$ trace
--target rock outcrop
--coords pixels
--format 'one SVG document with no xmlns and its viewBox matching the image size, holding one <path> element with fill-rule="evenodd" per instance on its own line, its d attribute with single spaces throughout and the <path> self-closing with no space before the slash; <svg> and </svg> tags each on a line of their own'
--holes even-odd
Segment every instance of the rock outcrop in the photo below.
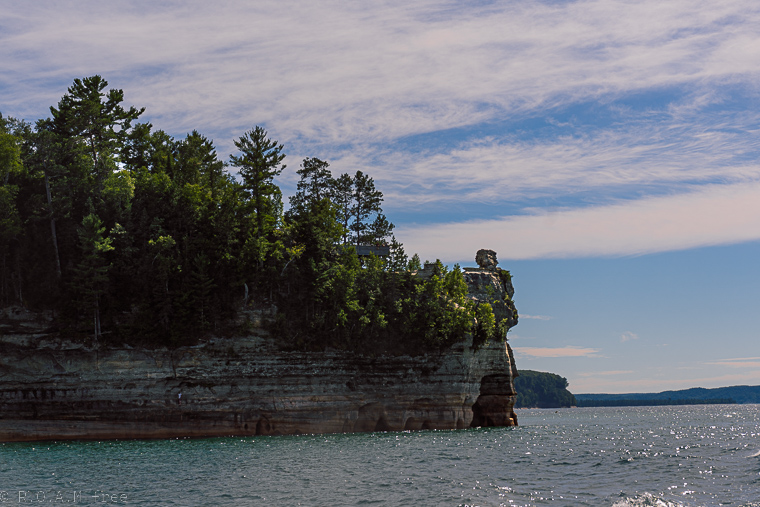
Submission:
<svg viewBox="0 0 760 507">
<path fill-rule="evenodd" d="M 463 275 L 468 287 L 468 296 L 477 304 L 486 303 L 490 304 L 498 322 L 505 321 L 504 326 L 507 330 L 518 323 L 518 315 L 512 299 L 514 292 L 510 273 L 497 267 L 496 251 L 481 249 L 476 253 L 476 261 L 480 267 L 476 268 L 463 268 Z M 435 273 L 435 263 L 426 263 L 421 271 L 416 272 L 418 277 L 428 278 Z"/>
<path fill-rule="evenodd" d="M 245 338 L 211 340 L 196 346 L 176 349 L 94 348 L 62 340 L 46 329 L 50 322 L 18 309 L 6 309 L 0 328 L 0 441 L 61 439 L 156 438 L 192 436 L 259 435 L 465 428 L 475 426 L 516 426 L 513 358 L 507 342 L 495 342 L 473 348 L 470 340 L 442 352 L 413 357 L 397 356 L 364 357 L 344 352 L 299 353 L 278 351 L 262 329 Z M 512 301 L 497 269 L 466 270 L 466 276 L 476 299 L 479 286 L 490 300 Z"/>
</svg>

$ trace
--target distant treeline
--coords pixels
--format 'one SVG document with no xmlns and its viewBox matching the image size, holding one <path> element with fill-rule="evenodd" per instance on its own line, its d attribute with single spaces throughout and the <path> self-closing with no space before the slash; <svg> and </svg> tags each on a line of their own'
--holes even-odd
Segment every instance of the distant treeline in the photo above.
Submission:
<svg viewBox="0 0 760 507">
<path fill-rule="evenodd" d="M 577 407 L 613 407 L 636 406 L 654 406 L 677 405 L 696 405 L 719 404 L 736 404 L 735 400 L 727 398 L 717 398 L 713 399 L 638 399 L 634 400 L 630 399 L 587 400 L 577 400 Z"/>
<path fill-rule="evenodd" d="M 708 389 L 704 388 L 693 388 L 676 391 L 666 391 L 658 393 L 593 394 L 577 394 L 578 406 L 622 406 L 624 405 L 600 405 L 599 402 L 609 402 L 622 399 L 627 405 L 631 405 L 630 401 L 645 402 L 638 405 L 672 404 L 676 403 L 662 403 L 676 400 L 683 401 L 687 404 L 694 404 L 696 400 L 703 400 L 707 403 L 760 403 L 760 386 L 732 386 Z M 591 401 L 596 402 L 594 405 L 586 404 Z"/>
<path fill-rule="evenodd" d="M 556 374 L 529 370 L 519 370 L 519 376 L 515 378 L 514 384 L 517 394 L 515 408 L 555 408 L 570 407 L 576 405 L 576 398 L 567 390 L 568 384 L 567 379 Z"/>
</svg>

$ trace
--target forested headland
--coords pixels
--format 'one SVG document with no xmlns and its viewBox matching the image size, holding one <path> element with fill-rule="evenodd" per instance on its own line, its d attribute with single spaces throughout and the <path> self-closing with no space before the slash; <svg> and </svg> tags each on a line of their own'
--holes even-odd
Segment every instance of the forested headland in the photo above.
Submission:
<svg viewBox="0 0 760 507">
<path fill-rule="evenodd" d="M 123 90 L 112 88 L 99 75 L 75 80 L 47 118 L 32 123 L 0 115 L 0 304 L 53 313 L 56 330 L 71 339 L 98 344 L 132 344 L 146 346 L 186 346 L 209 334 L 233 335 L 246 332 L 246 323 L 237 317 L 242 309 L 276 309 L 269 329 L 284 349 L 317 350 L 327 347 L 370 352 L 394 350 L 403 353 L 448 346 L 472 332 L 480 340 L 504 338 L 504 330 L 495 325 L 491 308 L 466 298 L 467 288 L 459 268 L 448 269 L 437 261 L 435 275 L 424 281 L 413 276 L 421 261 L 415 254 L 410 260 L 393 234 L 394 226 L 382 212 L 383 195 L 370 176 L 359 171 L 333 176 L 326 161 L 309 157 L 297 164 L 298 188 L 286 206 L 276 179 L 286 170 L 284 146 L 257 125 L 234 141 L 238 152 L 220 161 L 212 141 L 195 130 L 179 140 L 139 119 L 145 108 L 125 107 Z M 357 257 L 356 245 L 389 246 L 389 256 Z"/>
<path fill-rule="evenodd" d="M 577 404 L 574 395 L 567 390 L 569 385 L 567 379 L 556 374 L 529 370 L 519 370 L 519 376 L 515 378 L 514 384 L 517 394 L 515 408 L 554 408 L 571 407 Z"/>
</svg>

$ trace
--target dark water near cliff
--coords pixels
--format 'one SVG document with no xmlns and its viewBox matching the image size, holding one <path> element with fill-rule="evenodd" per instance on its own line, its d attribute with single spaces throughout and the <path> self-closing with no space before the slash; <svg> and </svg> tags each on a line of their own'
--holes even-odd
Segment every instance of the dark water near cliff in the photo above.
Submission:
<svg viewBox="0 0 760 507">
<path fill-rule="evenodd" d="M 0 504 L 13 505 L 18 503 L 156 505 L 346 505 L 619 506 L 760 506 L 760 405 L 711 405 L 676 407 L 597 408 L 518 411 L 521 427 L 369 434 L 148 441 L 27 443 L 0 444 Z"/>
</svg>

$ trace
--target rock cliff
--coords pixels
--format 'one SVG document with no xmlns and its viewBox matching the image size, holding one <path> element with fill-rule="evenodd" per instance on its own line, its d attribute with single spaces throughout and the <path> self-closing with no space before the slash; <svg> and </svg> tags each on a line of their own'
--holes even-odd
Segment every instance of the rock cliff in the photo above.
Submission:
<svg viewBox="0 0 760 507">
<path fill-rule="evenodd" d="M 262 329 L 245 338 L 209 340 L 197 346 L 174 349 L 94 348 L 62 340 L 47 330 L 48 320 L 16 308 L 5 310 L 0 327 L 0 441 L 60 439 L 157 438 L 188 436 L 258 435 L 464 428 L 475 426 L 516 425 L 513 358 L 507 342 L 492 342 L 473 349 L 471 340 L 442 352 L 413 357 L 399 356 L 364 357 L 344 352 L 299 353 L 279 351 Z M 508 286 L 495 268 L 468 269 L 465 275 L 473 297 L 504 305 L 503 318 L 517 320 Z"/>
</svg>

